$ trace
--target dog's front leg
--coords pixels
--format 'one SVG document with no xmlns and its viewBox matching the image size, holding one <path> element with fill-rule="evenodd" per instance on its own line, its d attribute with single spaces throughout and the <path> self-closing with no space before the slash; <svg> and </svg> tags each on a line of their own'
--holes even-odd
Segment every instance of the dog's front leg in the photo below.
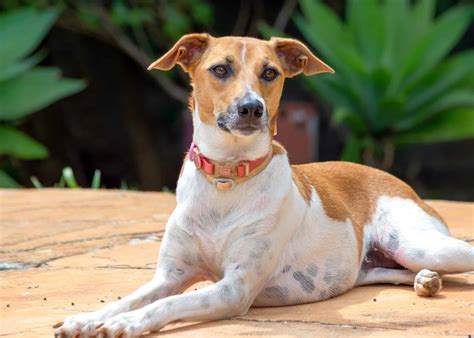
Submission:
<svg viewBox="0 0 474 338">
<path fill-rule="evenodd" d="M 97 311 L 79 314 L 68 317 L 62 322 L 56 324 L 53 328 L 57 328 L 55 335 L 59 337 L 87 337 L 96 335 L 96 328 L 102 324 L 107 320 L 119 314 L 135 310 L 154 302 L 159 299 L 179 293 L 190 285 L 199 280 L 199 271 L 195 267 L 196 263 L 193 259 L 197 256 L 197 249 L 193 243 L 192 238 L 183 231 L 176 227 L 172 218 L 171 218 L 161 246 L 161 252 L 155 275 L 151 281 L 141 287 L 131 294 L 118 301 L 112 303 Z"/>
<path fill-rule="evenodd" d="M 164 298 L 135 311 L 120 314 L 106 321 L 101 330 L 103 337 L 136 337 L 147 331 L 158 331 L 170 322 L 178 320 L 190 321 L 203 320 L 215 320 L 245 314 L 262 288 L 278 261 L 278 248 L 282 248 L 282 243 L 286 236 L 276 236 L 270 232 L 261 234 L 261 238 L 252 238 L 255 232 L 248 232 L 248 228 L 244 227 L 240 233 L 234 233 L 227 249 L 224 253 L 225 257 L 221 265 L 226 267 L 223 273 L 223 278 L 215 284 L 196 291 Z M 265 225 L 261 225 L 260 229 L 265 229 Z"/>
<path fill-rule="evenodd" d="M 170 277 L 169 269 L 164 266 L 157 270 L 154 278 L 131 294 L 118 301 L 112 303 L 97 311 L 75 315 L 68 317 L 63 321 L 54 326 L 57 328 L 56 335 L 60 337 L 74 337 L 80 334 L 85 337 L 91 336 L 96 334 L 96 328 L 102 324 L 108 319 L 118 314 L 138 309 L 159 299 L 178 293 L 192 283 L 192 276 L 187 276 L 185 272 L 178 278 Z"/>
<path fill-rule="evenodd" d="M 223 279 L 215 284 L 196 291 L 164 298 L 142 308 L 134 311 L 118 315 L 108 320 L 100 330 L 100 337 L 136 337 L 147 331 L 158 331 L 168 323 L 178 320 L 190 321 L 207 320 L 216 320 L 246 313 L 254 300 L 256 291 L 258 286 L 250 282 L 249 278 L 242 278 L 238 274 L 234 274 Z"/>
</svg>

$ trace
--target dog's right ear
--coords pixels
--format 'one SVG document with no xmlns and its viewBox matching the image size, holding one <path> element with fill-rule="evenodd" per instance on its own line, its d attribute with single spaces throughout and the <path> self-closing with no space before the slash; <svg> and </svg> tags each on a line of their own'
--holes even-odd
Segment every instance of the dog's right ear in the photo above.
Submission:
<svg viewBox="0 0 474 338">
<path fill-rule="evenodd" d="M 209 34 L 201 33 L 195 33 L 193 34 L 189 34 L 182 36 L 168 52 L 149 66 L 148 70 L 155 68 L 161 70 L 171 70 L 177 63 L 187 72 L 203 53 L 207 46 L 210 38 Z"/>
</svg>

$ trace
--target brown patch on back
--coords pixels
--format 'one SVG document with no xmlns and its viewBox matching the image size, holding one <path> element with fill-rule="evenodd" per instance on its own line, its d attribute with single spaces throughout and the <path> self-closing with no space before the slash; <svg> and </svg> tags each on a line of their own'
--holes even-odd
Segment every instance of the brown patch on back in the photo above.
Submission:
<svg viewBox="0 0 474 338">
<path fill-rule="evenodd" d="M 397 178 L 383 171 L 365 166 L 346 162 L 325 162 L 300 165 L 292 165 L 293 179 L 305 201 L 309 204 L 311 199 L 311 187 L 315 188 L 321 200 L 324 209 L 327 215 L 334 220 L 341 221 L 352 220 L 358 244 L 359 257 L 362 252 L 364 225 L 370 222 L 375 211 L 377 200 L 381 195 L 411 199 L 416 203 L 428 214 L 444 222 L 442 218 L 430 207 L 424 203 L 411 187 Z"/>
</svg>

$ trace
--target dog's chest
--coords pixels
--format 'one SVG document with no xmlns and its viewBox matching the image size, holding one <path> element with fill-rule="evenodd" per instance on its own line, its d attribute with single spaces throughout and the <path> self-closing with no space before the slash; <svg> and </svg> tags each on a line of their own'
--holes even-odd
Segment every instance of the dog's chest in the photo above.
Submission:
<svg viewBox="0 0 474 338">
<path fill-rule="evenodd" d="M 276 186 L 268 183 L 274 173 L 266 170 L 250 181 L 239 184 L 230 192 L 220 192 L 190 165 L 186 164 L 178 184 L 177 195 L 179 214 L 178 224 L 186 230 L 192 237 L 205 269 L 215 276 L 222 277 L 223 271 L 231 265 L 237 262 L 247 251 L 266 246 L 260 239 L 270 233 L 273 226 L 275 217 L 271 216 L 278 210 L 277 204 L 281 202 L 283 193 L 274 188 L 282 189 L 282 185 Z"/>
<path fill-rule="evenodd" d="M 254 237 L 261 231 L 265 231 L 265 227 L 259 214 L 254 212 L 247 213 L 238 208 L 222 212 L 211 207 L 208 209 L 202 210 L 198 220 L 187 224 L 186 229 L 191 234 L 202 263 L 204 271 L 208 272 L 210 277 L 221 279 L 225 270 L 231 266 L 239 264 L 251 250 L 255 249 L 253 243 L 260 241 Z"/>
</svg>

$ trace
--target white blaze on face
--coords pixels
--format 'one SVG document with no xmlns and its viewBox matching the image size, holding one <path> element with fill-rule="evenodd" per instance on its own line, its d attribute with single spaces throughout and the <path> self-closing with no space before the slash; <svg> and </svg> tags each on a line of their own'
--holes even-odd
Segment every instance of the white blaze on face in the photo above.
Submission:
<svg viewBox="0 0 474 338">
<path fill-rule="evenodd" d="M 265 113 L 266 111 L 266 104 L 264 99 L 254 91 L 249 80 L 249 72 L 250 70 L 246 68 L 246 57 L 247 47 L 245 43 L 243 43 L 241 53 L 242 63 L 244 68 L 246 87 L 247 92 L 245 96 L 249 101 L 257 100 L 258 101 L 263 105 L 264 111 Z"/>
<path fill-rule="evenodd" d="M 242 62 L 245 66 L 246 60 L 246 44 L 244 43 L 241 51 Z"/>
</svg>

